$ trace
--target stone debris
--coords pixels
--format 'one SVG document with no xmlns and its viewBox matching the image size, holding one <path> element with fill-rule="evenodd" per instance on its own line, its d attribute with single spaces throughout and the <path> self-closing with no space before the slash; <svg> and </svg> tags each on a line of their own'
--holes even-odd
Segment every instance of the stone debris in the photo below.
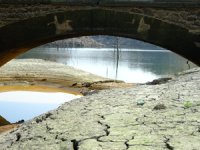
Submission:
<svg viewBox="0 0 200 150">
<path fill-rule="evenodd" d="M 200 70 L 198 67 L 197 69 L 193 69 L 186 73 L 175 77 L 167 83 L 158 85 L 140 85 L 133 88 L 125 89 L 114 89 L 99 91 L 98 93 L 80 98 L 64 104 L 57 109 L 37 117 L 22 124 L 16 129 L 10 132 L 1 134 L 0 137 L 0 150 L 30 150 L 34 149 L 43 150 L 101 150 L 190 150 L 194 149 L 198 150 L 200 147 L 200 96 Z M 184 104 L 188 101 L 192 103 L 192 107 L 184 108 Z M 137 105 L 138 100 L 143 100 L 146 105 Z M 177 97 L 181 99 L 181 101 L 176 101 Z"/>
<path fill-rule="evenodd" d="M 151 82 L 147 82 L 146 84 L 148 85 L 152 85 L 163 84 L 167 83 L 168 81 L 172 79 L 173 78 L 166 77 L 168 78 L 162 78 L 156 79 Z"/>
<path fill-rule="evenodd" d="M 157 104 L 153 109 L 153 110 L 157 110 L 166 109 L 166 106 L 163 104 Z"/>
<path fill-rule="evenodd" d="M 138 100 L 137 102 L 137 106 L 138 105 L 142 106 L 146 103 L 142 100 Z"/>
</svg>

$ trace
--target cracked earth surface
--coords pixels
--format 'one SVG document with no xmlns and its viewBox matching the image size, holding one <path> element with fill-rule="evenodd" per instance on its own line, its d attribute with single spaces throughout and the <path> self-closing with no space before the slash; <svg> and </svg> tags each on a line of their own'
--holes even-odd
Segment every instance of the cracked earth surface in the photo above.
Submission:
<svg viewBox="0 0 200 150">
<path fill-rule="evenodd" d="M 26 150 L 46 149 L 51 150 L 137 150 L 160 150 L 164 149 L 173 150 L 196 150 L 200 149 L 200 74 L 200 69 L 198 68 L 183 73 L 164 84 L 156 85 L 142 85 L 129 89 L 117 89 L 101 91 L 99 93 L 83 97 L 64 104 L 57 109 L 50 111 L 23 124 L 16 130 L 0 135 L 0 149 Z M 142 105 L 137 101 L 143 101 Z"/>
</svg>

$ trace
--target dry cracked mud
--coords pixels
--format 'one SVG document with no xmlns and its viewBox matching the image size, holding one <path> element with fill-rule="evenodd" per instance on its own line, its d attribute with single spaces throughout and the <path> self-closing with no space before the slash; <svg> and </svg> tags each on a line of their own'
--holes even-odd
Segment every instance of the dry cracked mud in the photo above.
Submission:
<svg viewBox="0 0 200 150">
<path fill-rule="evenodd" d="M 200 74 L 200 69 L 196 68 L 178 75 L 171 80 L 164 84 L 156 85 L 142 85 L 129 89 L 119 89 L 105 90 L 92 95 L 83 97 L 64 104 L 57 109 L 46 113 L 22 124 L 19 128 L 7 133 L 0 135 L 0 149 L 13 150 L 46 150 L 44 149 L 53 150 L 165 150 L 196 150 L 200 149 Z M 143 101 L 142 105 L 138 105 L 137 101 Z"/>
</svg>

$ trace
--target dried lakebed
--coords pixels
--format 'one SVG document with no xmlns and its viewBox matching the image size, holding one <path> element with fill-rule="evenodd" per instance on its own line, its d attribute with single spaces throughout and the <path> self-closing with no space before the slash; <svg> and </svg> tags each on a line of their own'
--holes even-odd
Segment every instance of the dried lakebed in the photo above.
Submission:
<svg viewBox="0 0 200 150">
<path fill-rule="evenodd" d="M 143 85 L 128 89 L 113 89 L 101 91 L 99 93 L 83 97 L 64 104 L 57 109 L 46 113 L 20 125 L 20 127 L 11 132 L 0 135 L 0 145 L 1 149 L 26 150 L 34 149 L 65 150 L 151 150 L 160 150 L 164 149 L 173 150 L 186 150 L 199 149 L 200 145 L 200 79 L 200 69 L 198 68 L 183 73 L 164 84 L 156 85 Z"/>
</svg>

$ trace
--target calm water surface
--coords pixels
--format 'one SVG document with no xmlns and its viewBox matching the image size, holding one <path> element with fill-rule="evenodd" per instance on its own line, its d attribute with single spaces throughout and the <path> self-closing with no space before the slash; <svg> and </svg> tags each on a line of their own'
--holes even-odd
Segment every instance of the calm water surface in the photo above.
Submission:
<svg viewBox="0 0 200 150">
<path fill-rule="evenodd" d="M 151 81 L 157 78 L 169 75 L 172 75 L 178 72 L 188 69 L 187 60 L 169 51 L 165 50 L 149 50 L 127 49 L 120 49 L 118 63 L 116 54 L 113 49 L 105 49 L 83 48 L 75 48 L 67 49 L 45 48 L 36 48 L 29 52 L 19 57 L 22 58 L 37 58 L 55 61 L 61 63 L 93 73 L 105 77 L 109 77 L 107 78 L 122 80 L 127 82 L 138 83 L 142 83 L 146 82 Z M 192 67 L 195 65 L 190 62 L 190 66 Z"/>
</svg>

